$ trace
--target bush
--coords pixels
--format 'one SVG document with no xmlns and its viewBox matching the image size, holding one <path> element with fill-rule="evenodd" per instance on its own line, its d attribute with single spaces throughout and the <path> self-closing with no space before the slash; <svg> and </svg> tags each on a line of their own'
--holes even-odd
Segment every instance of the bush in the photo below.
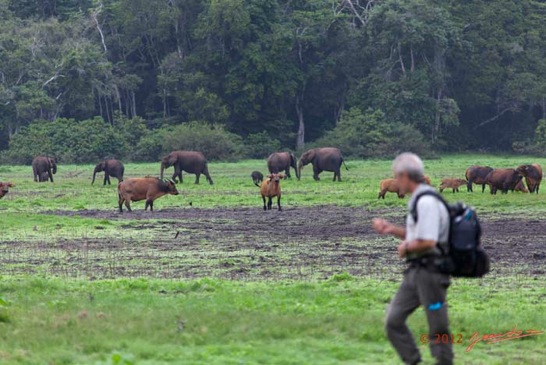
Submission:
<svg viewBox="0 0 546 365">
<path fill-rule="evenodd" d="M 248 135 L 244 141 L 245 149 L 245 157 L 252 158 L 265 158 L 269 156 L 272 152 L 280 150 L 281 146 L 280 141 L 271 137 L 268 133 L 264 131 L 264 132 L 253 134 Z"/>
<path fill-rule="evenodd" d="M 333 130 L 329 131 L 321 138 L 314 143 L 316 146 L 334 146 L 340 148 L 345 156 L 349 156 L 358 158 L 381 157 L 390 156 L 405 151 L 411 151 L 419 154 L 430 155 L 430 148 L 423 136 L 417 129 L 405 124 L 397 123 L 393 124 L 386 121 L 384 113 L 379 110 L 369 110 L 364 113 L 359 108 L 353 108 L 344 113 L 338 124 Z"/>
<path fill-rule="evenodd" d="M 8 154 L 10 162 L 21 163 L 30 163 L 36 155 L 43 154 L 54 156 L 59 162 L 72 163 L 84 163 L 95 162 L 100 159 L 109 156 L 121 157 L 124 151 L 124 140 L 122 134 L 114 129 L 111 125 L 105 122 L 99 117 L 78 122 L 72 119 L 58 119 L 51 122 L 37 121 L 22 130 L 11 140 Z"/>
<path fill-rule="evenodd" d="M 162 144 L 164 154 L 174 150 L 193 150 L 201 152 L 210 160 L 234 161 L 242 157 L 244 146 L 241 137 L 226 130 L 223 125 L 204 123 L 206 122 L 190 122 L 170 128 L 165 132 L 155 132 L 158 133 L 163 133 L 164 139 Z"/>
</svg>

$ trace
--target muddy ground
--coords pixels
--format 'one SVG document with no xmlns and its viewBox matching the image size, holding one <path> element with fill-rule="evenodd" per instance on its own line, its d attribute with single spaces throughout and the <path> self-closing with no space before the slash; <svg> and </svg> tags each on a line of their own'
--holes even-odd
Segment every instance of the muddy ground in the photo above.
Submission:
<svg viewBox="0 0 546 365">
<path fill-rule="evenodd" d="M 380 237 L 373 232 L 370 226 L 371 218 L 378 216 L 387 216 L 401 224 L 403 217 L 398 211 L 370 211 L 360 208 L 319 206 L 291 208 L 281 212 L 274 211 L 264 212 L 256 208 L 159 210 L 153 213 L 140 211 L 121 214 L 103 211 L 54 212 L 50 214 L 88 217 L 123 221 L 119 235 L 132 237 L 122 239 L 115 236 L 99 238 L 76 237 L 71 239 L 53 237 L 0 243 L 0 264 L 5 272 L 13 274 L 37 273 L 70 277 L 103 278 L 128 277 L 185 278 L 216 277 L 243 280 L 320 279 L 344 272 L 357 276 L 368 276 L 392 279 L 399 275 L 404 266 L 396 256 L 394 239 Z M 484 238 L 482 243 L 492 258 L 492 276 L 522 275 L 540 278 L 546 273 L 546 221 L 515 219 L 499 215 L 483 218 Z"/>
</svg>

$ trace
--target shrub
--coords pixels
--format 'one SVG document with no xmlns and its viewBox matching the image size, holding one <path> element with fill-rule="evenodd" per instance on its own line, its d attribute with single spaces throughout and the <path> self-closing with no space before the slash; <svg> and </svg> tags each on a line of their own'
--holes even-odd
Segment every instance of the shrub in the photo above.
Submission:
<svg viewBox="0 0 546 365">
<path fill-rule="evenodd" d="M 249 134 L 244 141 L 245 149 L 245 157 L 252 158 L 265 158 L 269 156 L 272 152 L 280 150 L 281 146 L 280 141 L 276 139 L 271 137 L 266 131 L 254 134 Z"/>
<path fill-rule="evenodd" d="M 35 155 L 44 154 L 53 156 L 61 162 L 83 163 L 92 162 L 108 156 L 122 156 L 124 149 L 124 143 L 123 136 L 109 124 L 99 117 L 79 122 L 72 119 L 58 119 L 52 122 L 42 121 L 37 121 L 20 131 L 10 142 L 8 154 L 11 162 L 22 163 L 29 163 Z"/>
<path fill-rule="evenodd" d="M 170 128 L 167 132 L 163 132 L 164 140 L 162 144 L 164 154 L 174 150 L 193 150 L 202 152 L 209 160 L 214 160 L 233 161 L 239 159 L 242 155 L 244 148 L 241 137 L 226 130 L 223 125 L 200 122 L 189 122 Z"/>
<path fill-rule="evenodd" d="M 338 124 L 333 130 L 329 131 L 321 138 L 314 143 L 316 146 L 334 146 L 340 148 L 346 156 L 361 158 L 391 156 L 403 151 L 411 151 L 416 153 L 425 154 L 429 152 L 428 144 L 420 132 L 411 126 L 399 123 L 388 123 L 383 112 L 379 110 L 369 110 L 365 113 L 357 108 L 353 108 L 344 113 Z"/>
</svg>

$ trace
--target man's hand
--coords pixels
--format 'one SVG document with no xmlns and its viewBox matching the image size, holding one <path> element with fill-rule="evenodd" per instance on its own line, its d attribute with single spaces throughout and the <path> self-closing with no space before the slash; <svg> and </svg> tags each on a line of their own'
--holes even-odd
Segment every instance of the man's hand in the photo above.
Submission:
<svg viewBox="0 0 546 365">
<path fill-rule="evenodd" d="M 409 243 L 407 241 L 403 241 L 398 247 L 398 253 L 400 258 L 404 258 L 407 255 L 408 251 L 408 247 Z"/>
<path fill-rule="evenodd" d="M 404 239 L 406 233 L 404 228 L 393 224 L 381 218 L 377 218 L 372 220 L 372 226 L 378 233 L 383 234 L 391 234 L 399 238 Z"/>
<path fill-rule="evenodd" d="M 378 233 L 383 234 L 387 234 L 392 233 L 393 224 L 392 224 L 384 219 L 378 218 L 374 219 L 373 218 L 372 225 L 373 227 Z"/>
</svg>

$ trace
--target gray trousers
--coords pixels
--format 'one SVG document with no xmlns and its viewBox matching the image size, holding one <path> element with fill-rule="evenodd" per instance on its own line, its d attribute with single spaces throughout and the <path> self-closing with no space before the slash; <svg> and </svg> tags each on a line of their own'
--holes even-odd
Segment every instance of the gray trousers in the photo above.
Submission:
<svg viewBox="0 0 546 365">
<path fill-rule="evenodd" d="M 420 360 L 420 353 L 411 332 L 406 323 L 407 319 L 421 304 L 424 308 L 429 326 L 429 336 L 430 350 L 438 365 L 453 365 L 453 353 L 451 343 L 436 343 L 436 335 L 450 334 L 446 299 L 447 289 L 450 284 L 450 279 L 448 275 L 431 271 L 419 266 L 412 266 L 405 272 L 403 281 L 398 291 L 387 309 L 386 322 L 386 330 L 388 338 L 405 364 L 417 364 Z"/>
</svg>

